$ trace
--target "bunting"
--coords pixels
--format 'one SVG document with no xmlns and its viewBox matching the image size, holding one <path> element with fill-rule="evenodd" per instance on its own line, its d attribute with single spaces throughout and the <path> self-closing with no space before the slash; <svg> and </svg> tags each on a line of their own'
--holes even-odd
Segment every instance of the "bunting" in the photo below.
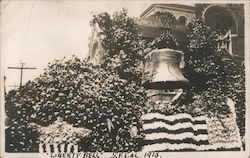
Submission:
<svg viewBox="0 0 250 158">
<path fill-rule="evenodd" d="M 228 143 L 221 143 L 220 141 L 216 142 L 210 142 L 211 134 L 210 129 L 212 124 L 208 125 L 207 123 L 209 119 L 205 116 L 193 117 L 190 115 L 185 113 L 168 116 L 158 113 L 150 113 L 142 116 L 143 126 L 143 132 L 145 135 L 145 139 L 143 149 L 143 151 L 155 151 L 159 152 L 164 151 L 198 151 L 229 150 L 240 150 L 239 142 L 235 141 Z"/>
</svg>

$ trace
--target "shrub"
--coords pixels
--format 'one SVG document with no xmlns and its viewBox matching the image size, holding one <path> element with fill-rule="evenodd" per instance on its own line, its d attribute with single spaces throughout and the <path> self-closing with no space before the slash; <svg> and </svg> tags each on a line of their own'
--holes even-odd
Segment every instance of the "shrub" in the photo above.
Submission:
<svg viewBox="0 0 250 158">
<path fill-rule="evenodd" d="M 231 58 L 227 52 L 221 51 L 216 50 L 216 46 L 217 33 L 212 30 L 200 19 L 196 19 L 190 24 L 189 45 L 189 51 L 186 55 L 186 63 L 185 72 L 187 75 L 188 79 L 194 83 L 194 87 L 190 90 L 195 94 L 193 96 L 200 95 L 204 104 L 206 113 L 211 116 L 215 116 L 221 118 L 227 117 L 230 113 L 229 107 L 226 103 L 226 98 L 231 98 L 235 103 L 236 112 L 237 116 L 237 123 L 240 128 L 241 136 L 243 136 L 245 131 L 245 86 L 244 68 Z"/>
<path fill-rule="evenodd" d="M 31 101 L 29 97 L 24 97 L 19 91 L 13 90 L 7 94 L 6 99 L 5 107 L 7 116 L 9 117 L 8 126 L 8 127 L 5 131 L 5 140 L 6 152 L 37 152 L 38 150 L 38 132 L 32 128 L 29 127 L 28 123 L 30 122 L 31 116 L 30 114 L 34 113 L 34 111 L 32 107 Z"/>
<path fill-rule="evenodd" d="M 61 117 L 65 121 L 75 127 L 83 127 L 93 131 L 90 135 L 87 142 L 80 142 L 83 144 L 89 143 L 88 148 L 89 151 L 128 151 L 141 149 L 139 145 L 142 135 L 138 134 L 137 137 L 130 137 L 129 130 L 134 126 L 140 130 L 141 126 L 140 118 L 141 112 L 141 106 L 143 106 L 145 101 L 144 98 L 145 96 L 144 89 L 133 82 L 129 82 L 125 80 L 120 79 L 119 76 L 112 71 L 105 70 L 98 66 L 93 65 L 86 61 L 74 57 L 69 60 L 64 59 L 56 61 L 48 66 L 48 69 L 39 77 L 23 86 L 19 91 L 15 91 L 8 94 L 6 100 L 6 107 L 8 116 L 12 122 L 17 119 L 17 130 L 13 133 L 22 133 L 23 131 L 19 130 L 19 123 L 25 120 L 25 124 L 34 123 L 43 126 L 48 126 L 54 122 L 57 117 Z M 20 137 L 20 135 L 15 135 L 13 139 L 18 140 L 26 139 L 26 137 Z M 18 144 L 12 144 L 20 151 Z M 10 128 L 14 127 L 11 123 Z M 22 113 L 19 115 L 19 110 Z M 11 146 L 8 143 L 7 147 Z M 10 135 L 9 132 L 6 136 Z"/>
</svg>

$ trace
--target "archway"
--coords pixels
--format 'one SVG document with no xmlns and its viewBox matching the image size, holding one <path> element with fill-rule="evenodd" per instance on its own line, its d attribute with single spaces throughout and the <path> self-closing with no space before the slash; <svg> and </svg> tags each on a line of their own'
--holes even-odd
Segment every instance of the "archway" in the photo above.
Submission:
<svg viewBox="0 0 250 158">
<path fill-rule="evenodd" d="M 237 37 L 238 31 L 238 24 L 236 19 L 232 12 L 226 8 L 222 6 L 215 5 L 211 5 L 206 8 L 203 13 L 203 17 L 205 21 L 205 23 L 213 29 L 217 31 L 218 31 L 219 35 L 217 43 L 217 50 L 222 51 L 220 50 L 224 50 L 231 55 L 233 55 L 233 47 L 235 47 L 236 42 L 234 38 L 235 37 Z"/>
<path fill-rule="evenodd" d="M 224 35 L 229 32 L 230 30 L 232 34 L 237 34 L 237 21 L 233 14 L 226 8 L 222 6 L 219 6 L 216 5 L 212 6 L 207 7 L 203 13 L 203 17 L 205 21 L 205 23 L 211 27 L 212 28 L 218 31 L 223 35 Z"/>
</svg>

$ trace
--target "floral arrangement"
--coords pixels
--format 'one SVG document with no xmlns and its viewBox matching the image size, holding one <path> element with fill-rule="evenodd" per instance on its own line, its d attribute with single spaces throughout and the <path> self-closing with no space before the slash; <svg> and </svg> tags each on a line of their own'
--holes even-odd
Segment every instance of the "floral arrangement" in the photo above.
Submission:
<svg viewBox="0 0 250 158">
<path fill-rule="evenodd" d="M 158 49 L 167 48 L 176 50 L 178 49 L 178 45 L 179 45 L 177 41 L 174 36 L 170 33 L 166 34 L 162 34 L 154 39 L 153 41 L 148 44 L 148 47 L 153 49 L 158 48 Z"/>
<path fill-rule="evenodd" d="M 29 124 L 34 123 L 44 127 L 54 128 L 65 122 L 71 125 L 65 127 L 75 127 L 72 129 L 82 128 L 86 128 L 92 131 L 86 140 L 79 142 L 79 146 L 82 150 L 95 151 L 123 151 L 140 150 L 140 141 L 144 137 L 139 134 L 135 137 L 130 135 L 129 130 L 135 126 L 139 131 L 141 128 L 140 122 L 141 110 L 145 103 L 145 94 L 144 89 L 133 82 L 129 82 L 120 78 L 115 72 L 102 69 L 100 66 L 94 65 L 85 60 L 81 60 L 73 56 L 71 59 L 56 60 L 54 63 L 50 63 L 48 67 L 42 75 L 34 80 L 29 82 L 20 89 L 16 91 L 10 91 L 6 98 L 6 105 L 7 115 L 10 120 L 9 130 L 6 136 L 11 136 L 6 147 L 16 151 L 30 150 L 28 143 L 33 142 L 31 146 L 36 148 L 38 143 L 38 137 L 30 139 L 32 133 L 28 133 L 24 130 L 30 129 Z M 68 137 L 74 136 L 72 142 L 75 142 L 79 135 L 75 135 L 74 132 Z M 62 118 L 63 122 L 56 122 L 57 124 L 53 125 L 54 121 L 56 121 L 58 117 Z M 16 140 L 23 142 L 23 146 L 19 146 Z M 32 129 L 39 136 L 39 131 L 35 129 Z M 40 137 L 43 141 L 44 136 Z M 25 137 L 20 134 L 25 134 Z"/>
<path fill-rule="evenodd" d="M 236 108 L 237 120 L 237 124 L 240 129 L 240 133 L 242 137 L 245 135 L 245 98 L 241 96 L 245 96 L 245 78 L 244 67 L 238 63 L 227 54 L 226 57 L 224 52 L 218 51 L 216 48 L 217 44 L 216 41 L 218 37 L 218 33 L 214 31 L 208 26 L 204 23 L 202 19 L 194 19 L 190 25 L 189 42 L 188 47 L 189 51 L 186 55 L 186 66 L 184 70 L 187 77 L 193 84 L 193 86 L 190 91 L 195 96 L 200 96 L 200 98 L 203 103 L 205 113 L 211 117 L 217 117 L 220 119 L 224 119 L 229 117 L 231 112 L 229 108 L 226 104 L 226 99 L 231 98 L 235 102 Z M 190 95 L 189 100 L 197 100 Z"/>
<path fill-rule="evenodd" d="M 66 143 L 78 144 L 82 138 L 83 138 L 89 135 L 92 131 L 88 129 L 81 127 L 75 127 L 71 124 L 69 124 L 61 118 L 59 116 L 56 121 L 55 121 L 51 124 L 45 127 L 34 124 L 30 124 L 31 127 L 36 127 L 39 133 L 39 143 L 42 144 L 54 144 L 52 143 L 61 144 L 68 144 Z"/>
</svg>

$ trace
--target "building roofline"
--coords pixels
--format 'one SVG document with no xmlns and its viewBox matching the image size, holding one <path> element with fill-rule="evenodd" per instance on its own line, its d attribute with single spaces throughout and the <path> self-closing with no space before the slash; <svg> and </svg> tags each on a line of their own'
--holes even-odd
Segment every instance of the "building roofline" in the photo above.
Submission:
<svg viewBox="0 0 250 158">
<path fill-rule="evenodd" d="M 160 3 L 158 4 L 153 4 L 150 6 L 144 11 L 143 12 L 140 16 L 140 18 L 142 18 L 146 15 L 147 15 L 148 12 L 152 9 L 157 6 L 167 7 L 170 8 L 174 8 L 172 9 L 177 8 L 188 10 L 191 12 L 195 12 L 195 6 L 184 5 L 178 4 L 166 4 Z"/>
</svg>

